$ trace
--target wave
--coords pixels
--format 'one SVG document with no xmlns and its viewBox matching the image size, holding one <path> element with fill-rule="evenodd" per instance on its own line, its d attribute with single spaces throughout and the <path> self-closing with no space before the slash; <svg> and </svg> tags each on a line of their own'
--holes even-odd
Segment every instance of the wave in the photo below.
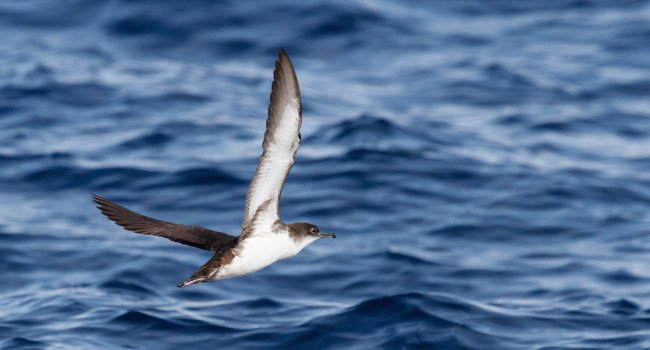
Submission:
<svg viewBox="0 0 650 350">
<path fill-rule="evenodd" d="M 305 142 L 327 145 L 339 145 L 351 150 L 352 155 L 358 149 L 366 152 L 386 150 L 395 150 L 398 152 L 402 150 L 425 149 L 432 149 L 443 142 L 435 139 L 431 135 L 402 127 L 387 119 L 368 115 L 361 115 L 361 116 L 339 122 L 335 124 L 323 126 L 318 133 L 306 138 Z"/>
<path fill-rule="evenodd" d="M 212 168 L 190 168 L 172 172 L 166 172 L 154 170 L 147 170 L 130 167 L 116 167 L 86 168 L 69 165 L 54 165 L 26 173 L 21 181 L 31 186 L 53 189 L 62 189 L 81 186 L 93 190 L 126 189 L 130 188 L 144 190 L 163 188 L 201 186 L 218 184 L 223 185 L 234 184 L 241 185 L 248 182 L 216 167 Z"/>
<path fill-rule="evenodd" d="M 40 1 L 0 2 L 0 188 L 0 348 L 152 348 L 414 348 L 477 349 L 640 348 L 649 342 L 650 300 L 647 295 L 647 214 L 650 201 L 650 120 L 648 116 L 647 37 L 650 32 L 647 1 L 583 1 L 525 2 L 512 0 L 445 2 L 246 2 L 123 0 L 100 2 L 73 0 L 53 4 Z M 338 234 L 338 239 L 314 242 L 299 255 L 251 275 L 180 289 L 175 285 L 208 259 L 212 253 L 128 232 L 110 222 L 95 209 L 88 195 L 92 191 L 162 219 L 238 232 L 248 183 L 259 156 L 274 60 L 280 47 L 288 49 L 300 79 L 303 106 L 302 145 L 283 193 L 281 214 L 286 222 L 309 221 Z"/>
</svg>

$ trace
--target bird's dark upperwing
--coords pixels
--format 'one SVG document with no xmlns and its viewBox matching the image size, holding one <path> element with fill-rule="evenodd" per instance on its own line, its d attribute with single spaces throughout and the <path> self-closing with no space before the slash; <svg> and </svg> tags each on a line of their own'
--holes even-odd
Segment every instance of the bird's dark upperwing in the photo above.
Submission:
<svg viewBox="0 0 650 350">
<path fill-rule="evenodd" d="M 251 224 L 258 211 L 266 203 L 264 210 L 268 211 L 264 216 L 274 219 L 269 222 L 279 221 L 279 205 L 280 195 L 286 178 L 294 163 L 295 156 L 300 144 L 301 110 L 301 99 L 298 81 L 291 62 L 285 51 L 281 50 L 275 65 L 274 77 L 263 144 L 263 153 L 259 161 L 255 175 L 250 184 L 247 195 L 243 221 L 241 239 L 252 233 Z"/>
<path fill-rule="evenodd" d="M 180 225 L 151 218 L 137 213 L 93 193 L 93 201 L 97 204 L 97 208 L 107 217 L 123 228 L 140 234 L 158 236 L 183 244 L 206 250 L 221 252 L 231 247 L 236 243 L 237 237 L 198 226 L 190 226 Z"/>
</svg>

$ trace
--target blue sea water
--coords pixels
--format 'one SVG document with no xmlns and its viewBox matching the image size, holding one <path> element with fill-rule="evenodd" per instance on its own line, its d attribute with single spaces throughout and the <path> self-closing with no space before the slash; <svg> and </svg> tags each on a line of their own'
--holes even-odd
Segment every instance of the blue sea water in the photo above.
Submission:
<svg viewBox="0 0 650 350">
<path fill-rule="evenodd" d="M 134 1 L 0 1 L 0 345 L 4 349 L 219 349 L 224 348 L 385 349 L 650 349 L 650 1 L 518 0 L 245 2 L 241 1 Z M 207 252 L 124 231 L 101 216 L 89 198 L 93 191 L 143 213 L 168 221 L 201 225 L 238 235 L 247 185 L 260 155 L 274 60 L 281 46 L 289 52 L 300 80 L 303 99 L 302 146 L 282 197 L 285 222 L 309 221 L 338 234 L 337 240 L 319 240 L 295 257 L 248 276 L 179 289 L 175 286 L 211 256 Z"/>
</svg>

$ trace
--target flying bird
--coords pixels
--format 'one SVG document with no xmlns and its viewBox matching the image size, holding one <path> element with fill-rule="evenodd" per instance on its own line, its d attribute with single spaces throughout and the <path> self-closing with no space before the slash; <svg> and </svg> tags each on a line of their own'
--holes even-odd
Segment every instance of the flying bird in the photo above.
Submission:
<svg viewBox="0 0 650 350">
<path fill-rule="evenodd" d="M 236 236 L 198 226 L 187 226 L 155 219 L 135 212 L 95 194 L 92 197 L 98 208 L 105 216 L 123 228 L 140 234 L 158 236 L 183 244 L 213 252 L 213 256 L 190 277 L 177 286 L 182 287 L 203 282 L 241 276 L 261 270 L 277 261 L 294 256 L 311 243 L 320 238 L 336 238 L 335 234 L 321 232 L 317 226 L 309 223 L 300 223 L 286 224 L 281 221 L 279 212 L 280 198 L 285 181 L 294 163 L 301 139 L 300 130 L 302 120 L 301 99 L 298 81 L 292 64 L 286 52 L 281 48 L 275 67 L 265 132 L 263 142 L 263 152 L 259 160 L 255 174 L 250 183 L 246 197 L 241 233 Z"/>
</svg>

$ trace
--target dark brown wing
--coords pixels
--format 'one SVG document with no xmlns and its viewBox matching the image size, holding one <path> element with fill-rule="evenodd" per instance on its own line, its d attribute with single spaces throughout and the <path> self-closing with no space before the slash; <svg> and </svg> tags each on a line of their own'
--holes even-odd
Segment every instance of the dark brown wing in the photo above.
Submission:
<svg viewBox="0 0 650 350">
<path fill-rule="evenodd" d="M 231 247 L 236 244 L 237 238 L 228 234 L 211 230 L 197 226 L 190 226 L 180 225 L 151 218 L 137 213 L 93 193 L 92 197 L 98 208 L 104 215 L 117 224 L 127 230 L 146 235 L 160 236 L 179 243 L 210 251 L 220 252 Z"/>
</svg>

